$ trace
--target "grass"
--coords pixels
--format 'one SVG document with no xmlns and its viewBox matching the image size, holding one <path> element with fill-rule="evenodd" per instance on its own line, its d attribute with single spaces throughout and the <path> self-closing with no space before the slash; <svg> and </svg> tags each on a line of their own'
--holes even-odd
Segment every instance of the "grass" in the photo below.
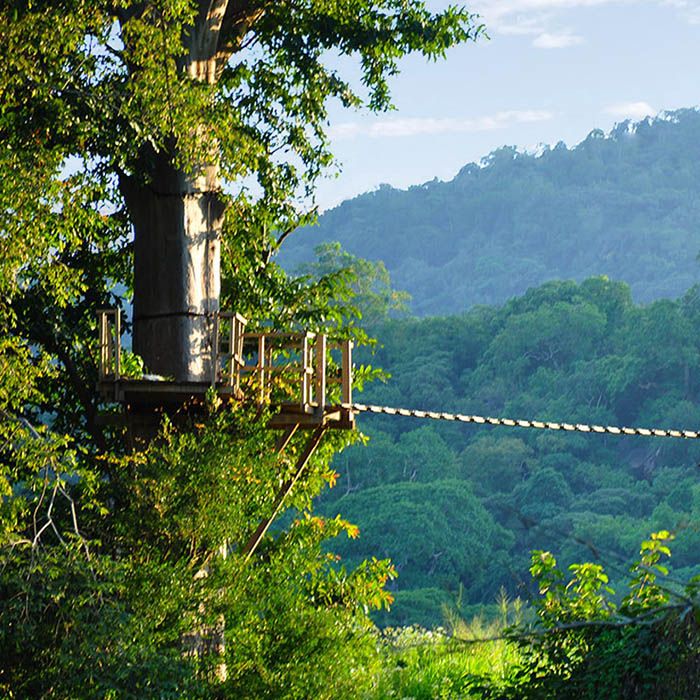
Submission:
<svg viewBox="0 0 700 700">
<path fill-rule="evenodd" d="M 495 685 L 500 685 L 520 660 L 519 651 L 513 643 L 500 638 L 506 627 L 521 620 L 522 607 L 518 598 L 511 603 L 503 594 L 499 602 L 500 617 L 490 622 L 479 616 L 467 621 L 446 610 L 446 627 L 429 630 L 416 626 L 385 629 L 382 637 L 385 657 L 384 672 L 378 682 L 377 700 L 442 700 L 480 698 L 469 689 L 475 676 L 486 678 Z"/>
</svg>

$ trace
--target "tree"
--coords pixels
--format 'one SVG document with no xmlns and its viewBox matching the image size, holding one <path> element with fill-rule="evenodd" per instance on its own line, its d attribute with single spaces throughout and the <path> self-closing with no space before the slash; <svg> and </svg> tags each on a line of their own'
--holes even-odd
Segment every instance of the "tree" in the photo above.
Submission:
<svg viewBox="0 0 700 700">
<path fill-rule="evenodd" d="M 285 456 L 276 455 L 264 412 L 251 405 L 222 405 L 212 396 L 206 407 L 166 418 L 157 439 L 142 450 L 127 452 L 122 429 L 101 419 L 110 409 L 96 393 L 95 309 L 134 303 L 133 346 L 152 372 L 189 380 L 208 379 L 211 370 L 210 323 L 220 303 L 230 304 L 258 324 L 268 315 L 284 327 L 322 328 L 339 323 L 329 304 L 338 287 L 288 280 L 270 258 L 289 233 L 310 215 L 299 204 L 332 161 L 325 132 L 328 100 L 380 110 L 390 107 L 388 83 L 400 57 L 415 50 L 435 59 L 457 42 L 476 38 L 481 31 L 467 11 L 451 8 L 432 16 L 419 1 L 344 2 L 241 0 L 97 0 L 19 0 L 4 6 L 0 33 L 0 371 L 0 691 L 18 697 L 123 697 L 300 696 L 302 687 L 320 697 L 371 684 L 370 641 L 364 609 L 389 602 L 384 585 L 393 572 L 386 562 L 371 562 L 351 572 L 340 568 L 320 550 L 323 538 L 355 529 L 340 519 L 322 520 L 311 515 L 311 498 L 335 478 L 329 459 L 349 438 L 327 439 L 290 502 L 297 512 L 262 543 L 260 555 L 248 562 L 239 552 L 255 524 L 270 513 L 280 479 L 288 475 L 303 442 L 292 441 Z M 336 54 L 353 57 L 360 65 L 362 87 L 356 90 L 333 65 Z M 232 644 L 221 645 L 221 625 Z M 227 541 L 227 558 L 217 555 Z"/>
<path fill-rule="evenodd" d="M 511 492 L 519 483 L 528 478 L 533 467 L 532 461 L 533 451 L 524 441 L 516 437 L 499 437 L 488 434 L 477 438 L 466 447 L 461 456 L 464 476 L 474 483 L 478 491 L 483 494 L 492 494 L 500 491 Z"/>
<path fill-rule="evenodd" d="M 383 262 L 366 260 L 353 255 L 343 250 L 338 242 L 320 244 L 314 249 L 317 261 L 299 266 L 299 273 L 319 280 L 339 275 L 347 277 L 353 294 L 353 302 L 359 311 L 364 325 L 373 327 L 393 316 L 404 314 L 408 311 L 410 296 L 407 292 L 394 290 L 391 285 L 390 276 Z"/>
<path fill-rule="evenodd" d="M 512 543 L 512 536 L 497 524 L 474 495 L 470 485 L 463 481 L 444 479 L 428 483 L 402 482 L 366 489 L 347 495 L 325 509 L 330 512 L 337 508 L 362 524 L 358 541 L 339 543 L 338 551 L 353 561 L 361 560 L 372 553 L 391 557 L 399 571 L 397 590 L 437 587 L 455 592 L 461 583 L 475 597 L 485 589 L 491 596 L 497 592 L 493 551 L 507 549 Z"/>
<path fill-rule="evenodd" d="M 61 3 L 15 3 L 6 16 L 3 138 L 36 161 L 49 150 L 59 164 L 66 156 L 77 157 L 93 177 L 113 188 L 102 196 L 125 213 L 134 231 L 134 347 L 152 371 L 189 380 L 209 378 L 208 328 L 219 301 L 220 248 L 231 244 L 236 232 L 258 241 L 261 265 L 288 231 L 305 219 L 294 206 L 295 197 L 312 192 L 314 181 L 331 160 L 325 133 L 328 100 L 380 110 L 390 107 L 388 80 L 401 56 L 416 50 L 431 58 L 442 56 L 453 43 L 475 38 L 481 30 L 465 10 L 450 8 L 434 16 L 419 1 L 341 2 L 242 0 L 161 0 L 149 2 L 67 0 Z M 352 56 L 360 64 L 364 94 L 360 94 L 332 65 L 332 54 Z M 259 197 L 242 184 L 225 194 L 222 184 L 247 182 L 246 178 L 256 178 Z M 233 232 L 224 234 L 224 220 L 228 210 Z"/>
</svg>

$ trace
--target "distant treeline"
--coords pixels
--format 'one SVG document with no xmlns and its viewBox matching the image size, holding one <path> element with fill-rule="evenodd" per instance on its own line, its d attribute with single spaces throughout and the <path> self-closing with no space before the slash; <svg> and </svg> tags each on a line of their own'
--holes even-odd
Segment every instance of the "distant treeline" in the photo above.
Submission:
<svg viewBox="0 0 700 700">
<path fill-rule="evenodd" d="M 411 293 L 413 312 L 420 315 L 459 313 L 475 304 L 500 303 L 552 278 L 580 280 L 599 273 L 627 281 L 637 302 L 677 296 L 700 280 L 700 268 L 695 259 L 700 247 L 700 112 L 688 108 L 637 123 L 624 122 L 607 135 L 597 129 L 572 150 L 560 143 L 538 156 L 523 154 L 508 146 L 494 152 L 480 164 L 468 164 L 451 182 L 434 181 L 402 191 L 385 186 L 346 202 L 321 216 L 319 226 L 298 232 L 285 243 L 281 261 L 290 269 L 313 258 L 312 249 L 320 242 L 339 241 L 348 252 L 367 259 L 384 261 L 396 286 Z"/>
<path fill-rule="evenodd" d="M 468 604 L 493 602 L 501 585 L 514 595 L 527 595 L 529 551 L 549 548 L 563 562 L 600 560 L 612 576 L 625 574 L 627 563 L 637 555 L 639 544 L 654 529 L 678 530 L 671 563 L 680 579 L 699 572 L 700 530 L 700 441 L 574 434 L 456 425 L 396 417 L 362 416 L 359 425 L 371 438 L 368 446 L 351 447 L 337 458 L 338 484 L 323 499 L 321 509 L 334 516 L 338 511 L 361 527 L 359 540 L 333 544 L 350 564 L 372 556 L 393 558 L 399 573 L 394 610 L 381 622 L 440 624 L 445 604 L 467 609 Z M 490 415 L 621 425 L 698 428 L 700 424 L 700 289 L 693 288 L 676 301 L 662 300 L 646 305 L 634 304 L 628 285 L 599 276 L 582 282 L 549 282 L 501 306 L 477 307 L 462 315 L 443 318 L 390 320 L 374 329 L 383 346 L 368 361 L 392 372 L 388 384 L 372 384 L 361 396 L 362 402 Z"/>
</svg>

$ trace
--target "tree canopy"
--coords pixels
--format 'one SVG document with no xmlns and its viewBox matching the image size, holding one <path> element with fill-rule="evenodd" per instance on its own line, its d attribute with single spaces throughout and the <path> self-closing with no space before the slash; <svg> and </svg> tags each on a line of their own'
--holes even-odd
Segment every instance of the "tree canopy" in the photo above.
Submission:
<svg viewBox="0 0 700 700">
<path fill-rule="evenodd" d="M 671 565 L 676 579 L 685 580 L 698 573 L 697 441 L 591 435 L 458 425 L 443 422 L 367 414 L 359 417 L 359 424 L 370 438 L 366 446 L 353 446 L 335 458 L 339 485 L 321 497 L 321 510 L 330 515 L 341 512 L 360 524 L 362 538 L 341 543 L 340 552 L 351 559 L 365 554 L 367 545 L 401 565 L 399 578 L 390 585 L 397 605 L 377 618 L 386 625 L 413 621 L 433 626 L 442 622 L 444 606 L 491 605 L 501 585 L 514 597 L 527 591 L 529 552 L 533 549 L 556 550 L 567 563 L 592 559 L 608 566 L 616 583 L 639 543 L 652 529 L 672 529 L 677 536 Z M 692 428 L 700 424 L 700 329 L 697 312 L 698 289 L 694 287 L 678 300 L 635 305 L 627 285 L 597 276 L 578 283 L 557 281 L 537 287 L 499 307 L 477 307 L 457 317 L 389 319 L 376 330 L 382 342 L 371 359 L 393 374 L 387 382 L 367 386 L 362 403 L 492 416 L 614 425 Z M 459 518 L 478 523 L 479 536 L 489 543 L 489 556 L 483 561 L 468 525 Z"/>
<path fill-rule="evenodd" d="M 236 0 L 215 2 L 182 0 L 95 2 L 72 0 L 64 2 L 14 2 L 4 11 L 0 126 L 5 170 L 17 173 L 4 186 L 11 198 L 4 230 L 21 229 L 39 204 L 54 205 L 60 193 L 45 186 L 68 157 L 76 158 L 94 179 L 116 185 L 114 178 L 153 179 L 160 155 L 190 171 L 215 159 L 228 182 L 236 183 L 232 194 L 237 228 L 252 237 L 298 224 L 297 195 L 312 192 L 315 179 L 332 160 L 325 132 L 329 99 L 348 107 L 390 108 L 389 80 L 402 56 L 415 50 L 432 59 L 441 57 L 452 44 L 476 38 L 482 29 L 466 10 L 450 7 L 440 14 L 431 14 L 420 1 L 343 2 Z M 343 74 L 343 56 L 361 69 L 357 85 Z M 113 193 L 92 192 L 97 201 L 111 200 Z"/>
</svg>

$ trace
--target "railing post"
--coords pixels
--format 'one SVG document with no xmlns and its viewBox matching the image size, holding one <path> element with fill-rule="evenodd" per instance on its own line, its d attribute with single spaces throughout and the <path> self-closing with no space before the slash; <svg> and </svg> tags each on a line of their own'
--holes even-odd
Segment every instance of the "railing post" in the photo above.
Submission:
<svg viewBox="0 0 700 700">
<path fill-rule="evenodd" d="M 115 331 L 114 344 L 114 356 L 115 378 L 118 382 L 120 378 L 121 366 L 121 309 L 114 309 L 114 327 Z"/>
<path fill-rule="evenodd" d="M 106 375 L 106 364 L 107 360 L 106 355 L 106 315 L 104 311 L 100 310 L 98 313 L 98 329 L 99 351 L 98 375 L 100 380 L 104 379 Z"/>
<path fill-rule="evenodd" d="M 310 402 L 310 395 L 309 374 L 310 366 L 309 359 L 309 334 L 305 333 L 302 339 L 301 350 L 301 358 L 302 364 L 301 371 L 302 375 L 301 394 L 301 405 L 302 411 Z"/>
<path fill-rule="evenodd" d="M 220 342 L 220 324 L 223 313 L 217 311 L 214 316 L 212 335 L 212 352 L 211 375 L 211 386 L 214 387 L 217 382 L 217 374 L 219 367 L 221 351 Z"/>
<path fill-rule="evenodd" d="M 243 317 L 236 313 L 232 321 L 232 330 L 233 334 L 232 341 L 232 353 L 230 365 L 231 381 L 231 385 L 238 391 L 240 387 L 240 367 L 244 365 L 243 354 L 244 333 L 246 321 Z"/>
<path fill-rule="evenodd" d="M 342 375 L 342 388 L 341 403 L 350 406 L 352 403 L 352 384 L 353 380 L 352 363 L 353 340 L 345 340 L 342 346 L 342 365 L 341 369 Z"/>
<path fill-rule="evenodd" d="M 265 337 L 263 333 L 261 333 L 258 340 L 258 369 L 260 381 L 260 403 L 264 403 L 266 398 L 265 393 L 265 362 L 266 350 Z"/>
<path fill-rule="evenodd" d="M 318 407 L 322 412 L 325 406 L 326 392 L 326 358 L 327 338 L 325 334 L 320 334 L 316 337 L 315 378 L 315 383 L 316 393 L 315 400 Z"/>
<path fill-rule="evenodd" d="M 121 372 L 121 318 L 119 309 L 100 309 L 98 313 L 99 355 L 98 368 L 99 377 L 102 382 L 111 376 L 116 380 L 120 380 Z"/>
</svg>

